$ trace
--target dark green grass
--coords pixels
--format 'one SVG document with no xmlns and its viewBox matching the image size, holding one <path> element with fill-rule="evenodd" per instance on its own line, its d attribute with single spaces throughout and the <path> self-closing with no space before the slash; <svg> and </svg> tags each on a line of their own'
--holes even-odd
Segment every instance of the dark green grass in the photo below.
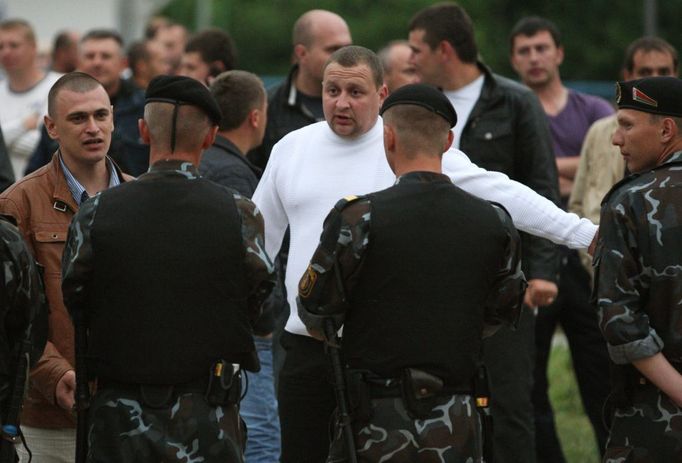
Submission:
<svg viewBox="0 0 682 463">
<path fill-rule="evenodd" d="M 583 411 L 572 367 L 570 353 L 567 346 L 555 345 L 552 350 L 549 366 L 550 398 L 553 405 L 557 427 L 564 454 L 568 463 L 599 463 L 599 455 L 590 423 Z"/>
</svg>

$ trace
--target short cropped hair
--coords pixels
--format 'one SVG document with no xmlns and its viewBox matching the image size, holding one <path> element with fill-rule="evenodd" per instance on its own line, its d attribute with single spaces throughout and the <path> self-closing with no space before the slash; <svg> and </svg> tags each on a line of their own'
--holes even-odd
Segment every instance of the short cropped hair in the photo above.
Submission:
<svg viewBox="0 0 682 463">
<path fill-rule="evenodd" d="M 370 69 L 374 82 L 377 88 L 381 87 L 383 83 L 383 70 L 382 65 L 377 55 L 372 51 L 364 47 L 355 45 L 348 45 L 334 52 L 327 61 L 324 67 L 325 70 L 331 63 L 336 63 L 345 68 L 353 67 L 364 64 Z"/>
<path fill-rule="evenodd" d="M 30 43 L 36 44 L 36 40 L 35 33 L 30 23 L 25 20 L 21 19 L 8 19 L 0 22 L 0 30 L 4 31 L 15 30 L 21 30 L 24 32 L 25 36 Z"/>
<path fill-rule="evenodd" d="M 112 29 L 92 29 L 83 36 L 80 41 L 81 44 L 87 41 L 92 40 L 98 40 L 111 39 L 118 43 L 118 44 L 122 49 L 124 45 L 123 39 L 120 34 L 116 31 Z"/>
<path fill-rule="evenodd" d="M 238 70 L 232 70 L 220 74 L 211 84 L 210 91 L 220 107 L 223 115 L 219 127 L 220 131 L 232 130 L 240 126 L 246 119 L 251 110 L 261 108 L 266 98 L 266 92 L 263 84 L 259 77 L 249 72 Z"/>
<path fill-rule="evenodd" d="M 218 71 L 219 72 L 234 69 L 236 62 L 237 55 L 235 46 L 232 37 L 226 32 L 217 28 L 208 28 L 199 32 L 190 38 L 186 45 L 185 49 L 185 53 L 196 52 L 201 56 L 202 61 L 209 64 L 217 61 L 222 63 L 224 68 Z"/>
<path fill-rule="evenodd" d="M 129 68 L 132 70 L 133 74 L 137 73 L 136 72 L 138 63 L 148 61 L 151 55 L 147 47 L 147 40 L 141 40 L 133 43 L 129 46 L 127 54 Z"/>
<path fill-rule="evenodd" d="M 455 49 L 460 60 L 465 63 L 475 63 L 478 58 L 478 50 L 474 34 L 473 23 L 464 9 L 456 3 L 446 2 L 432 5 L 421 10 L 412 17 L 409 24 L 409 31 L 425 30 L 424 40 L 433 51 L 442 41 L 447 41 Z"/>
<path fill-rule="evenodd" d="M 512 29 L 509 36 L 510 50 L 513 51 L 514 39 L 519 35 L 530 37 L 540 32 L 545 31 L 549 32 L 553 40 L 556 47 L 560 47 L 562 44 L 560 31 L 559 30 L 555 23 L 548 19 L 537 16 L 529 16 L 519 20 Z"/>
<path fill-rule="evenodd" d="M 393 106 L 387 109 L 382 116 L 385 124 L 393 126 L 397 136 L 409 157 L 409 153 L 421 152 L 436 155 L 442 155 L 442 149 L 447 140 L 448 133 L 450 129 L 449 123 L 441 116 L 425 108 L 415 105 L 403 104 Z"/>
<path fill-rule="evenodd" d="M 90 75 L 82 72 L 75 71 L 63 75 L 52 86 L 48 94 L 48 114 L 51 118 L 55 118 L 56 104 L 56 99 L 59 93 L 63 90 L 67 90 L 78 93 L 86 93 L 102 86 L 102 84 L 96 79 Z"/>
<path fill-rule="evenodd" d="M 678 52 L 673 46 L 662 38 L 651 36 L 646 36 L 633 41 L 626 50 L 623 68 L 630 72 L 630 73 L 634 71 L 634 56 L 639 50 L 646 52 L 657 51 L 670 54 L 673 60 L 673 72 L 677 73 L 678 67 Z"/>
<path fill-rule="evenodd" d="M 401 39 L 397 40 L 392 40 L 378 51 L 377 55 L 382 65 L 382 68 L 385 73 L 390 71 L 390 64 L 389 59 L 391 50 L 396 46 L 404 45 L 409 47 L 409 42 L 406 40 Z"/>
</svg>

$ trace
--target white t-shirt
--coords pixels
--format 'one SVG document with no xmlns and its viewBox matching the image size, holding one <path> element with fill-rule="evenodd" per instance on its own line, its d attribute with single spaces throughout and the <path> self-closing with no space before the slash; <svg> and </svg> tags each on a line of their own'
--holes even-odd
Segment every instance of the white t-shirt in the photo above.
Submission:
<svg viewBox="0 0 682 463">
<path fill-rule="evenodd" d="M 263 216 L 265 224 L 265 246 L 267 254 L 274 257 L 279 251 L 286 228 L 290 225 L 290 248 L 285 282 L 291 311 L 285 330 L 295 334 L 308 335 L 297 313 L 296 297 L 298 292 L 298 284 L 318 244 L 324 220 L 336 202 L 345 196 L 365 194 L 391 187 L 396 178 L 388 166 L 383 149 L 383 124 L 379 117 L 377 122 L 370 131 L 352 140 L 342 138 L 333 133 L 325 121 L 313 124 L 290 133 L 275 145 L 264 173 L 252 198 Z M 585 248 L 590 244 L 597 227 L 589 221 L 563 211 L 551 202 L 520 183 L 510 180 L 506 175 L 477 167 L 459 150 L 451 149 L 443 155 L 443 172 L 451 177 L 455 185 L 481 198 L 501 203 L 509 212 L 519 229 L 574 248 Z"/>
<path fill-rule="evenodd" d="M 23 92 L 14 92 L 9 87 L 9 78 L 0 82 L 0 125 L 13 167 L 16 179 L 23 177 L 23 173 L 28 160 L 32 154 L 39 141 L 43 118 L 47 111 L 47 97 L 51 87 L 61 75 L 50 70 L 36 85 Z M 26 130 L 23 124 L 24 119 L 34 113 L 40 114 L 38 129 Z"/>
<path fill-rule="evenodd" d="M 453 147 L 459 149 L 463 129 L 475 104 L 479 98 L 483 87 L 485 76 L 484 74 L 465 86 L 453 91 L 445 91 L 444 93 L 448 98 L 455 109 L 457 114 L 457 123 L 453 129 L 454 135 Z"/>
</svg>

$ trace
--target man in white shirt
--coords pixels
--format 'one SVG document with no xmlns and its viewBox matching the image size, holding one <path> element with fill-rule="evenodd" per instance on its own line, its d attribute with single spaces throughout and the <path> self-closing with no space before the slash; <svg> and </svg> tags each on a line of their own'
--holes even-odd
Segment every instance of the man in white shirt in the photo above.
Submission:
<svg viewBox="0 0 682 463">
<path fill-rule="evenodd" d="M 13 167 L 16 179 L 21 178 L 28 159 L 38 142 L 40 135 L 39 127 L 47 109 L 47 95 L 51 87 L 59 77 L 57 73 L 45 71 L 38 66 L 36 41 L 34 31 L 28 22 L 16 18 L 0 22 L 0 62 L 8 77 L 0 83 L 0 123 Z"/>
<path fill-rule="evenodd" d="M 324 219 L 339 198 L 345 195 L 370 193 L 388 187 L 396 180 L 386 161 L 383 149 L 383 130 L 378 115 L 381 104 L 387 93 L 380 62 L 374 53 L 362 47 L 348 46 L 335 52 L 326 65 L 323 78 L 323 107 L 326 121 L 310 125 L 286 135 L 273 149 L 270 160 L 253 198 L 263 215 L 266 229 L 265 241 L 268 255 L 277 255 L 287 226 L 291 228 L 289 259 L 285 280 L 290 306 L 295 307 L 298 282 L 315 250 Z M 279 384 L 280 419 L 282 431 L 282 462 L 325 462 L 329 442 L 327 429 L 335 405 L 334 392 L 329 379 L 323 344 L 310 337 L 293 308 L 281 341 L 287 353 Z M 564 212 L 552 203 L 523 185 L 512 181 L 504 174 L 486 171 L 473 165 L 462 152 L 452 149 L 443 156 L 443 168 L 456 185 L 477 196 L 502 203 L 520 229 L 575 248 L 588 247 L 597 228 L 590 222 Z"/>
</svg>

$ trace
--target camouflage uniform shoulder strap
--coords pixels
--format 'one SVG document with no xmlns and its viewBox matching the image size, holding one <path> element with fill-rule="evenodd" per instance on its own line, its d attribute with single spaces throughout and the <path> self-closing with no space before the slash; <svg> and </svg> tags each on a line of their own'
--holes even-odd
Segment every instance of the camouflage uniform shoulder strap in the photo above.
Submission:
<svg viewBox="0 0 682 463">
<path fill-rule="evenodd" d="M 335 204 L 334 209 L 338 212 L 340 212 L 350 205 L 362 199 L 368 198 L 364 195 L 356 196 L 358 195 L 348 195 L 341 199 Z"/>
</svg>

